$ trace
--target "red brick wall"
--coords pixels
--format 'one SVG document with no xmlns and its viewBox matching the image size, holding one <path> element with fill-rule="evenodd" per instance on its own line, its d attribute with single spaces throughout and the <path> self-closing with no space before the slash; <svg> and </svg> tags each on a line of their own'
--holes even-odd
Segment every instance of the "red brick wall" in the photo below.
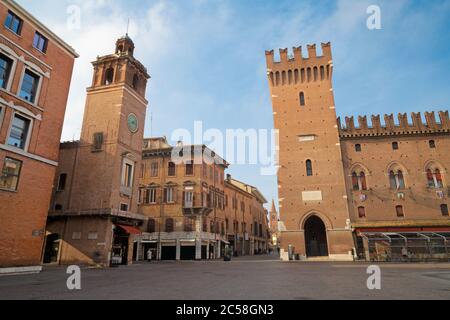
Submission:
<svg viewBox="0 0 450 320">
<path fill-rule="evenodd" d="M 55 171 L 54 165 L 35 160 L 32 156 L 39 156 L 54 162 L 58 162 L 59 145 L 74 62 L 74 56 L 59 45 L 53 37 L 38 26 L 33 24 L 16 8 L 10 9 L 24 20 L 21 35 L 18 36 L 3 26 L 6 18 L 9 4 L 3 1 L 0 5 L 0 43 L 14 51 L 17 56 L 24 57 L 25 61 L 39 67 L 48 77 L 43 76 L 37 107 L 17 98 L 20 87 L 20 82 L 25 64 L 21 59 L 17 59 L 17 64 L 12 79 L 11 91 L 0 90 L 0 97 L 8 102 L 12 101 L 17 106 L 24 108 L 35 115 L 27 154 L 22 155 L 17 152 L 0 149 L 0 168 L 2 168 L 6 156 L 23 161 L 18 190 L 14 192 L 0 190 L 0 261 L 0 267 L 36 265 L 40 265 L 44 231 Z M 4 115 L 0 127 L 0 147 L 7 144 L 8 134 L 14 109 L 2 104 Z M 36 29 L 49 39 L 47 52 L 43 54 L 32 46 L 34 36 Z"/>
</svg>

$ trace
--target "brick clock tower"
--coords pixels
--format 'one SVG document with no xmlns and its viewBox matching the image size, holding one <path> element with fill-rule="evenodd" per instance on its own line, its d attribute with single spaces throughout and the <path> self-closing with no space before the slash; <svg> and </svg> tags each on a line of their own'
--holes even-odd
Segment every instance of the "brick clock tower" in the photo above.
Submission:
<svg viewBox="0 0 450 320">
<path fill-rule="evenodd" d="M 308 58 L 303 57 L 301 47 L 295 48 L 293 56 L 288 56 L 288 49 L 280 49 L 280 62 L 274 61 L 274 51 L 266 52 L 269 83 L 272 100 L 275 128 L 279 130 L 279 164 L 278 183 L 280 203 L 281 235 L 280 240 L 282 259 L 286 260 L 290 258 L 289 251 L 294 252 L 302 257 L 338 260 L 352 260 L 353 239 L 350 224 L 342 158 L 332 84 L 333 63 L 330 44 L 322 44 L 323 56 L 316 56 L 316 45 L 308 45 Z"/>
<path fill-rule="evenodd" d="M 71 211 L 82 211 L 94 209 L 109 209 L 120 212 L 138 213 L 138 174 L 142 157 L 142 149 L 146 111 L 148 102 L 145 98 L 146 87 L 149 76 L 145 67 L 134 58 L 134 43 L 127 35 L 117 40 L 115 54 L 99 57 L 93 62 L 94 70 L 92 86 L 88 89 L 77 164 L 72 192 L 73 196 L 69 204 Z"/>
</svg>

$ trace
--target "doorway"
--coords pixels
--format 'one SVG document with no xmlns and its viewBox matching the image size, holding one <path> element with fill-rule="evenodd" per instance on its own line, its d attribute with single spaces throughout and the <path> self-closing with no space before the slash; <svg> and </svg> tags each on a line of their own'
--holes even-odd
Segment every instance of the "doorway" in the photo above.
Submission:
<svg viewBox="0 0 450 320">
<path fill-rule="evenodd" d="M 58 263 L 60 246 L 61 240 L 59 234 L 51 234 L 46 237 L 46 243 L 44 255 L 43 263 L 46 264 Z"/>
<path fill-rule="evenodd" d="M 311 216 L 306 222 L 304 227 L 305 233 L 305 239 L 306 253 L 307 257 L 321 257 L 329 255 L 328 251 L 327 238 L 326 228 L 324 223 L 319 217 L 315 216 Z"/>
<path fill-rule="evenodd" d="M 128 253 L 129 239 L 130 235 L 117 226 L 114 230 L 113 236 L 112 259 L 112 265 L 128 265 Z"/>
</svg>

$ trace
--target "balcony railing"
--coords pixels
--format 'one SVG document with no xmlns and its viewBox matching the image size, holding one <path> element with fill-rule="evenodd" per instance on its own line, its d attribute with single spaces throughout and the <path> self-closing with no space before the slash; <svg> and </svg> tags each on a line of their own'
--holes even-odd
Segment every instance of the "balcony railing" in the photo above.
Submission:
<svg viewBox="0 0 450 320">
<path fill-rule="evenodd" d="M 207 201 L 206 199 L 202 199 L 202 194 L 200 193 L 194 193 L 193 199 L 188 199 L 185 197 L 182 204 L 183 209 L 183 213 L 187 215 L 197 215 L 201 214 L 204 215 L 208 215 L 213 210 L 212 206 L 208 205 Z M 206 197 L 206 195 L 203 196 Z"/>
</svg>

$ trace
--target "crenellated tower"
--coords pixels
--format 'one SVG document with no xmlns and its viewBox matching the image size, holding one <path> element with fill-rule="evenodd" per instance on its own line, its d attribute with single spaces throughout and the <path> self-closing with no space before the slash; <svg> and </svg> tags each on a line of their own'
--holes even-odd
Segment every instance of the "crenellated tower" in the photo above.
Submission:
<svg viewBox="0 0 450 320">
<path fill-rule="evenodd" d="M 348 208 L 338 126 L 336 122 L 336 115 L 332 83 L 333 63 L 330 43 L 321 44 L 322 54 L 318 56 L 315 45 L 307 45 L 308 57 L 303 56 L 301 47 L 293 48 L 293 55 L 289 55 L 287 49 L 280 49 L 280 61 L 274 61 L 274 50 L 266 52 L 268 78 L 273 107 L 274 125 L 279 131 L 279 170 L 278 177 L 280 206 L 280 218 L 283 225 L 281 236 L 282 257 L 287 260 L 287 251 L 290 245 L 295 246 L 295 252 L 307 257 L 326 256 L 335 259 L 352 259 L 351 252 L 354 246 L 349 221 Z"/>
</svg>

